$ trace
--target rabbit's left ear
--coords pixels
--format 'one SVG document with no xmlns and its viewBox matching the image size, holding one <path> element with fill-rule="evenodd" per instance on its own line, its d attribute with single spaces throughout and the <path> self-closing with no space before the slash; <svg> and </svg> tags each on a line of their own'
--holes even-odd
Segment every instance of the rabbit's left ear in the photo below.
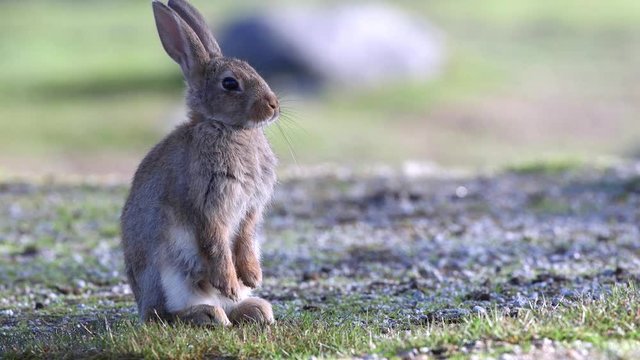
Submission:
<svg viewBox="0 0 640 360">
<path fill-rule="evenodd" d="M 172 9 L 192 28 L 211 57 L 212 58 L 222 57 L 222 52 L 209 27 L 204 17 L 198 10 L 185 0 L 169 0 L 168 5 Z"/>
<path fill-rule="evenodd" d="M 180 65 L 186 80 L 190 82 L 197 79 L 210 60 L 210 56 L 201 42 L 195 33 L 190 27 L 176 12 L 159 1 L 155 0 L 152 2 L 158 32 L 164 48 L 169 56 Z"/>
</svg>

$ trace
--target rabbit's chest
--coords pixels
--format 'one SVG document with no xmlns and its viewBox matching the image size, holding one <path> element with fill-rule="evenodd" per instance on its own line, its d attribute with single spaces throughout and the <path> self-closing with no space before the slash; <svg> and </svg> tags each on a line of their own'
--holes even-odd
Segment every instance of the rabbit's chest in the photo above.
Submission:
<svg viewBox="0 0 640 360">
<path fill-rule="evenodd" d="M 252 165 L 251 170 L 243 174 L 240 182 L 247 197 L 247 202 L 250 207 L 261 209 L 271 198 L 276 179 L 275 170 L 275 162 L 269 149 L 261 149 L 253 154 L 251 160 Z"/>
<path fill-rule="evenodd" d="M 200 124 L 200 136 L 194 136 L 189 171 L 193 180 L 189 192 L 197 207 L 204 211 L 206 217 L 211 218 L 225 217 L 229 225 L 233 228 L 248 211 L 261 211 L 271 197 L 276 179 L 275 171 L 276 159 L 263 133 L 259 130 L 236 131 L 232 132 L 215 128 L 205 124 Z"/>
<path fill-rule="evenodd" d="M 275 181 L 275 176 L 271 170 L 263 169 L 259 163 L 258 166 L 251 171 L 245 172 L 238 176 L 235 176 L 229 180 L 234 183 L 240 189 L 237 192 L 236 198 L 242 202 L 242 208 L 249 209 L 262 209 L 270 199 L 272 194 Z"/>
<path fill-rule="evenodd" d="M 204 208 L 210 211 L 224 211 L 229 214 L 243 215 L 250 210 L 261 210 L 270 199 L 276 182 L 275 165 L 275 158 L 270 149 L 254 146 L 235 150 L 231 147 L 226 159 L 221 161 L 219 156 L 208 161 L 205 166 L 200 169 L 203 179 L 201 183 L 206 184 L 201 190 L 202 197 L 205 204 Z"/>
</svg>

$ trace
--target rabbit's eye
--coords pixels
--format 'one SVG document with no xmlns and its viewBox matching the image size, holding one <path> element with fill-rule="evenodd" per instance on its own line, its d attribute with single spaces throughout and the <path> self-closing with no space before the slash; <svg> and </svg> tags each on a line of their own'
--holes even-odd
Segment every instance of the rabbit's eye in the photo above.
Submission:
<svg viewBox="0 0 640 360">
<path fill-rule="evenodd" d="M 230 91 L 238 91 L 240 90 L 240 86 L 237 80 L 231 77 L 227 77 L 222 80 L 222 85 L 225 90 Z"/>
</svg>

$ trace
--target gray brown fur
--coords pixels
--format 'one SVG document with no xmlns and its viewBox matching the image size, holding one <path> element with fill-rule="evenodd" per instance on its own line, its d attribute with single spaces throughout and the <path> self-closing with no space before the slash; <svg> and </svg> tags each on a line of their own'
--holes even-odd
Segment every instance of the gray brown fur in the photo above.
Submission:
<svg viewBox="0 0 640 360">
<path fill-rule="evenodd" d="M 279 116 L 278 100 L 264 80 L 245 62 L 224 57 L 200 14 L 184 0 L 170 0 L 168 6 L 154 0 L 153 6 L 159 33 L 165 50 L 181 67 L 187 83 L 187 104 L 190 109 L 189 121 L 176 129 L 150 151 L 137 170 L 121 217 L 122 239 L 127 275 L 143 321 L 158 319 L 167 321 L 180 320 L 199 325 L 206 323 L 227 325 L 230 321 L 221 312 L 237 323 L 244 317 L 272 323 L 273 317 L 269 303 L 261 299 L 247 297 L 245 289 L 259 286 L 262 279 L 255 233 L 274 188 L 276 159 L 263 132 L 263 127 Z M 220 84 L 225 77 L 234 77 L 241 86 L 241 91 L 227 91 Z"/>
</svg>

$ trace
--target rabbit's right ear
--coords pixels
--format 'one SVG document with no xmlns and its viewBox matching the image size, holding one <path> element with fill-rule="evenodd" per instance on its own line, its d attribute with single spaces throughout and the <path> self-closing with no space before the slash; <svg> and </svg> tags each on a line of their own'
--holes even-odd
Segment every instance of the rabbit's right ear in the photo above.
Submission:
<svg viewBox="0 0 640 360">
<path fill-rule="evenodd" d="M 222 56 L 222 52 L 209 27 L 204 17 L 199 11 L 186 0 L 168 0 L 168 6 L 181 16 L 194 31 L 212 58 L 220 57 Z"/>
<path fill-rule="evenodd" d="M 191 27 L 173 10 L 159 1 L 153 0 L 153 7 L 156 24 L 159 35 L 164 48 L 168 55 L 181 66 L 184 76 L 187 81 L 195 80 L 204 69 L 210 60 L 210 56 L 202 43 Z"/>
</svg>

